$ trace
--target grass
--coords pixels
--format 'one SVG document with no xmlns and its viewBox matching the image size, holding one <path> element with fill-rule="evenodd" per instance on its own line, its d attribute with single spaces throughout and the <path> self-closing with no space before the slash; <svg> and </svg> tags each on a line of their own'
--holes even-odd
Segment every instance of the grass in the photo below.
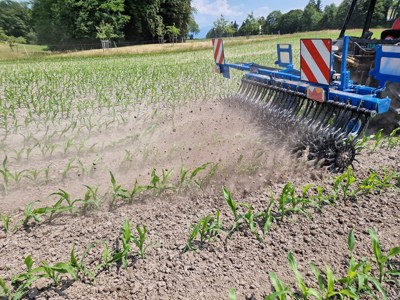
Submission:
<svg viewBox="0 0 400 300">
<path fill-rule="evenodd" d="M 23 44 L 17 44 L 13 52 L 9 46 L 7 45 L 9 44 L 1 43 L 0 41 L 0 60 L 16 59 L 29 57 L 30 58 L 34 57 L 34 58 L 43 56 L 49 53 L 46 50 L 46 46 L 35 45 Z"/>
</svg>

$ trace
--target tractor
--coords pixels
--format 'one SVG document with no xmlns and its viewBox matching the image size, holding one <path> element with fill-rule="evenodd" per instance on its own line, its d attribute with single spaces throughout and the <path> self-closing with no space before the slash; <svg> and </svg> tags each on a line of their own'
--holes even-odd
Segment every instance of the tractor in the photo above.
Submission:
<svg viewBox="0 0 400 300">
<path fill-rule="evenodd" d="M 371 120 L 372 125 L 377 128 L 383 128 L 390 131 L 400 126 L 400 83 L 398 77 L 382 76 L 380 82 L 373 76 L 377 73 L 371 72 L 374 68 L 376 53 L 378 45 L 384 45 L 388 46 L 395 45 L 400 45 L 400 0 L 390 8 L 387 17 L 387 23 L 392 24 L 390 29 L 382 31 L 379 39 L 372 38 L 373 34 L 370 30 L 371 22 L 374 16 L 374 12 L 377 0 L 370 0 L 368 9 L 360 37 L 350 37 L 349 46 L 347 56 L 347 68 L 350 73 L 350 80 L 358 84 L 376 87 L 381 86 L 386 86 L 380 97 L 388 96 L 391 100 L 391 105 L 389 111 L 383 115 L 379 115 Z M 343 40 L 357 4 L 360 0 L 352 0 L 347 15 L 340 32 L 339 37 L 334 46 L 334 70 L 339 70 L 342 58 Z"/>
</svg>

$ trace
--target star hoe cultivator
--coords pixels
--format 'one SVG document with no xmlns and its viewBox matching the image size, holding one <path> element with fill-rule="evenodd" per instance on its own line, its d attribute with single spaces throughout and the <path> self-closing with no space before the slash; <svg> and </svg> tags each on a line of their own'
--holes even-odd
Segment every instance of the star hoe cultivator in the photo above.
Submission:
<svg viewBox="0 0 400 300">
<path fill-rule="evenodd" d="M 340 73 L 336 73 L 333 69 L 333 53 L 335 47 L 331 39 L 300 39 L 300 70 L 295 69 L 292 62 L 292 48 L 290 44 L 277 44 L 278 59 L 275 63 L 278 67 L 267 67 L 252 63 L 229 63 L 225 62 L 223 39 L 213 39 L 214 55 L 216 66 L 216 72 L 222 74 L 225 78 L 230 78 L 230 68 L 245 71 L 237 96 L 245 104 L 253 108 L 262 115 L 263 121 L 269 126 L 290 133 L 290 141 L 291 149 L 295 155 L 305 156 L 319 165 L 324 166 L 334 172 L 342 172 L 353 163 L 357 151 L 356 140 L 367 127 L 370 119 L 376 115 L 386 113 L 389 109 L 391 102 L 390 98 L 381 96 L 385 89 L 386 82 L 400 82 L 400 46 L 388 45 L 377 45 L 375 64 L 371 74 L 379 83 L 377 87 L 372 87 L 355 84 L 350 78 L 350 73 L 346 68 L 346 61 L 349 38 L 345 37 L 343 41 L 342 59 Z"/>
</svg>

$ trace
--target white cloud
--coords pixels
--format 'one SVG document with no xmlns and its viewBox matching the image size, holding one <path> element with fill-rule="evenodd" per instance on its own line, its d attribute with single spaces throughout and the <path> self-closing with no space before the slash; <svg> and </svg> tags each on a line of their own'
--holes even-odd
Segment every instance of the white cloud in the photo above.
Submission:
<svg viewBox="0 0 400 300">
<path fill-rule="evenodd" d="M 202 14 L 212 16 L 218 16 L 222 15 L 225 17 L 235 17 L 240 16 L 244 14 L 242 5 L 238 6 L 230 6 L 227 0 L 193 0 L 192 5 L 194 7 L 197 9 L 198 14 Z"/>
</svg>

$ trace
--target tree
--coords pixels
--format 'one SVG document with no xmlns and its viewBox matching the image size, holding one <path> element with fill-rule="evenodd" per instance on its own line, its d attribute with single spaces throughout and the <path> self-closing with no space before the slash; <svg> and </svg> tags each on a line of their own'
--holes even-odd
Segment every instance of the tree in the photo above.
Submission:
<svg viewBox="0 0 400 300">
<path fill-rule="evenodd" d="M 9 36 L 5 34 L 4 30 L 0 27 L 0 42 L 4 42 L 8 44 L 13 52 L 16 45 L 17 44 L 25 44 L 26 42 L 25 38 L 23 37 L 19 37 Z"/>
<path fill-rule="evenodd" d="M 30 37 L 30 38 L 34 37 L 32 26 L 31 12 L 29 8 L 28 2 L 21 2 L 9 0 L 0 0 L 0 25 L 7 36 L 20 37 L 26 38 Z"/>
<path fill-rule="evenodd" d="M 172 26 L 166 26 L 166 32 L 169 34 L 171 42 L 174 43 L 178 42 L 177 41 L 177 38 L 181 33 L 180 29 L 175 26 L 175 22 Z"/>
<path fill-rule="evenodd" d="M 112 25 L 111 24 L 102 22 L 97 28 L 96 26 L 97 32 L 96 37 L 103 40 L 110 40 L 110 39 L 118 37 L 118 35 L 114 33 L 114 29 Z"/>
<path fill-rule="evenodd" d="M 193 39 L 193 36 L 199 33 L 200 33 L 200 29 L 198 24 L 196 22 L 192 13 L 190 20 L 189 21 L 188 31 L 189 29 L 190 38 Z"/>
<path fill-rule="evenodd" d="M 237 34 L 237 30 L 232 24 L 227 26 L 225 31 L 227 36 L 232 37 L 233 37 L 236 32 Z"/>
<path fill-rule="evenodd" d="M 282 14 L 279 10 L 274 10 L 276 11 L 273 11 L 267 16 L 264 24 L 262 30 L 263 28 L 263 32 L 268 33 L 277 33 L 280 29 L 280 25 Z"/>
<path fill-rule="evenodd" d="M 125 0 L 125 8 L 124 13 L 130 16 L 130 19 L 124 27 L 124 32 L 125 36 L 129 39 L 142 40 L 149 40 L 154 39 L 155 36 L 158 36 L 157 32 L 163 21 L 160 10 L 161 0 L 149 0 L 145 1 L 131 0 Z"/>
<path fill-rule="evenodd" d="M 160 10 L 160 14 L 163 18 L 164 24 L 175 24 L 176 27 L 180 29 L 180 35 L 184 40 L 188 35 L 189 21 L 192 13 L 191 0 L 161 0 Z"/>
<path fill-rule="evenodd" d="M 242 25 L 239 29 L 238 33 L 241 35 L 255 35 L 259 33 L 259 28 L 260 24 L 259 23 L 255 18 L 253 14 L 253 12 L 251 12 L 244 21 Z"/>
<path fill-rule="evenodd" d="M 280 25 L 281 33 L 291 33 L 298 32 L 301 27 L 301 19 L 303 12 L 301 9 L 294 9 L 296 10 L 292 10 L 287 13 L 283 15 L 282 14 Z"/>
<path fill-rule="evenodd" d="M 109 24 L 113 27 L 113 32 L 118 36 L 123 36 L 122 28 L 126 24 L 130 17 L 124 14 L 124 0 L 105 0 L 101 1 L 95 0 L 88 0 L 84 1 L 78 0 L 34 0 L 32 10 L 34 25 L 40 42 L 50 44 L 58 44 L 67 41 L 79 39 L 94 39 L 97 34 L 97 29 L 102 23 Z"/>
<path fill-rule="evenodd" d="M 332 4 L 325 6 L 324 11 L 320 20 L 319 24 L 319 28 L 324 29 L 334 29 L 339 28 L 340 24 L 337 21 L 337 10 L 338 10 L 337 6 L 333 3 Z"/>
<path fill-rule="evenodd" d="M 318 6 L 314 0 L 310 0 L 308 4 L 307 4 L 301 17 L 301 23 L 302 25 L 301 30 L 304 31 L 314 31 L 319 29 L 320 21 L 322 17 L 322 13 L 319 11 L 319 7 Z"/>
<path fill-rule="evenodd" d="M 158 25 L 156 29 L 156 34 L 159 38 L 159 39 L 162 43 L 164 40 L 165 32 L 166 34 L 165 26 L 162 21 L 162 17 L 160 16 L 158 17 L 160 18 L 158 24 Z"/>
<path fill-rule="evenodd" d="M 229 23 L 229 21 L 223 17 L 223 15 L 222 14 L 220 18 L 219 18 L 215 21 L 213 23 L 214 26 L 213 29 L 215 36 L 216 37 L 222 37 L 224 33 L 225 33 Z"/>
<path fill-rule="evenodd" d="M 368 9 L 370 0 L 359 0 L 350 19 L 348 26 L 348 28 L 362 28 L 366 19 Z M 382 26 L 387 27 L 386 17 L 388 13 L 390 6 L 393 1 L 389 0 L 377 0 L 376 2 L 375 9 L 371 24 L 371 27 L 375 27 Z M 352 1 L 350 0 L 343 0 L 339 6 L 337 12 L 338 28 L 341 28 L 344 22 Z"/>
</svg>

